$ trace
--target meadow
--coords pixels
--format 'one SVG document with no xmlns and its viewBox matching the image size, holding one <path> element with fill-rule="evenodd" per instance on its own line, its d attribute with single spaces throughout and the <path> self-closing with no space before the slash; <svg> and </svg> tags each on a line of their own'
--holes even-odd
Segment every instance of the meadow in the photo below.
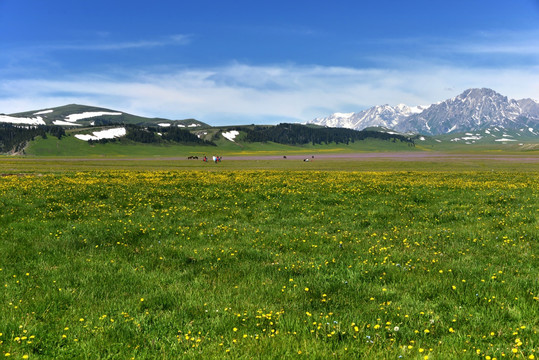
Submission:
<svg viewBox="0 0 539 360">
<path fill-rule="evenodd" d="M 539 185 L 536 172 L 498 169 L 427 171 L 393 171 L 243 170 L 222 168 L 218 171 L 162 168 L 145 170 L 139 165 L 97 169 L 87 162 L 80 169 L 62 170 L 54 161 L 32 172 L 32 162 L 15 171 L 4 171 L 0 185 L 0 356 L 19 359 L 177 359 L 288 359 L 533 359 L 539 356 L 539 224 Z"/>
<path fill-rule="evenodd" d="M 471 145 L 460 142 L 450 141 L 450 137 L 446 138 L 440 143 L 433 138 L 429 138 L 424 141 L 416 140 L 414 146 L 399 141 L 393 142 L 369 138 L 351 143 L 347 145 L 342 143 L 332 143 L 321 145 L 288 145 L 269 142 L 244 142 L 240 141 L 232 142 L 221 137 L 215 141 L 217 146 L 190 145 L 169 143 L 157 144 L 145 144 L 137 143 L 124 139 L 118 141 L 91 145 L 74 137 L 80 130 L 67 130 L 67 136 L 59 140 L 55 136 L 50 136 L 45 139 L 38 137 L 29 143 L 25 150 L 25 156 L 39 158 L 92 158 L 96 159 L 105 158 L 144 158 L 177 157 L 184 158 L 195 155 L 201 157 L 205 154 L 210 155 L 221 155 L 227 158 L 244 155 L 269 155 L 330 154 L 366 152 L 391 152 L 412 153 L 426 151 L 430 152 L 459 153 L 506 154 L 530 154 L 536 157 L 539 153 L 539 146 L 536 139 L 521 139 L 522 143 L 518 142 L 505 144 L 497 143 L 493 140 Z M 218 130 L 207 130 L 210 134 L 206 140 L 213 140 L 212 134 Z"/>
<path fill-rule="evenodd" d="M 300 146 L 296 145 L 288 145 L 269 142 L 265 143 L 255 142 L 233 142 L 222 138 L 215 140 L 216 146 L 191 145 L 170 143 L 162 144 L 144 144 L 132 142 L 127 140 L 91 145 L 74 137 L 75 131 L 69 131 L 68 136 L 59 140 L 55 137 L 51 136 L 46 139 L 38 137 L 28 145 L 25 151 L 27 155 L 41 158 L 48 157 L 68 158 L 73 157 L 98 158 L 130 158 L 181 157 L 185 158 L 191 155 L 195 155 L 201 158 L 205 154 L 210 156 L 215 155 L 234 156 L 248 154 L 287 155 L 314 152 L 347 153 L 361 151 L 416 151 L 416 149 L 400 142 L 383 141 L 375 139 L 368 139 L 347 145 L 343 144 L 314 145 L 308 144 Z M 207 140 L 212 140 L 211 136 Z"/>
</svg>

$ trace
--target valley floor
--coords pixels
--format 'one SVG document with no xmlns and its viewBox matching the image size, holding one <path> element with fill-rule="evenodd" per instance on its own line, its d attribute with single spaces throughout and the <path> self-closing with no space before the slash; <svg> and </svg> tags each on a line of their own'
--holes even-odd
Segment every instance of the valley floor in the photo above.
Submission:
<svg viewBox="0 0 539 360">
<path fill-rule="evenodd" d="M 539 351 L 538 237 L 539 187 L 537 172 L 530 172 L 530 164 L 499 162 L 495 172 L 471 162 L 482 171 L 433 171 L 443 165 L 455 169 L 456 160 L 434 165 L 429 162 L 382 161 L 320 160 L 310 161 L 226 161 L 216 164 L 188 161 L 0 160 L 0 180 L 0 356 L 19 359 L 252 359 L 535 359 Z M 430 171 L 311 171 L 316 164 L 369 168 L 426 168 Z M 290 164 L 309 171 L 237 170 L 239 164 Z M 500 171 L 502 165 L 521 166 L 519 171 Z"/>
<path fill-rule="evenodd" d="M 7 175 L 12 174 L 94 170 L 103 169 L 172 170 L 180 169 L 189 170 L 256 170 L 269 169 L 273 170 L 364 171 L 512 171 L 539 172 L 539 153 L 506 153 L 502 152 L 492 153 L 471 153 L 417 152 L 385 152 L 325 153 L 304 151 L 304 153 L 279 153 L 274 152 L 226 153 L 222 154 L 222 161 L 218 163 L 211 161 L 213 154 L 207 153 L 209 161 L 203 162 L 204 153 L 192 153 L 188 156 L 143 156 L 71 157 L 0 157 L 0 174 Z M 187 160 L 190 156 L 199 158 Z"/>
</svg>

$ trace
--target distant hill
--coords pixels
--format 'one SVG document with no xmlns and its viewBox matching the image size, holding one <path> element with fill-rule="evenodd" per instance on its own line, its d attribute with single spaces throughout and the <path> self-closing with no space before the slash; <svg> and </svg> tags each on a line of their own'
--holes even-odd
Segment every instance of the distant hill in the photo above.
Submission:
<svg viewBox="0 0 539 360">
<path fill-rule="evenodd" d="M 435 144 L 437 149 L 442 151 L 451 150 L 480 149 L 486 147 L 491 149 L 519 151 L 539 150 L 539 131 L 532 128 L 512 129 L 506 129 L 494 126 L 480 131 L 453 133 L 441 135 L 430 136 L 416 135 L 413 137 L 417 145 L 420 147 L 425 144 Z"/>
<path fill-rule="evenodd" d="M 54 136 L 59 139 L 66 135 L 63 128 L 56 126 L 46 126 L 48 125 L 38 126 L 22 127 L 11 124 L 4 124 L 0 123 L 0 153 L 18 154 L 24 152 L 24 149 L 29 141 L 33 141 L 37 137 L 46 138 L 49 136 Z"/>
<path fill-rule="evenodd" d="M 390 141 L 399 141 L 413 144 L 413 140 L 408 136 L 399 134 L 368 130 L 358 131 L 341 128 L 334 128 L 316 127 L 297 124 L 289 124 L 284 123 L 274 126 L 257 126 L 242 129 L 246 134 L 243 141 L 256 142 L 272 142 L 291 145 L 302 145 L 307 144 L 318 145 L 334 143 L 337 144 L 348 144 L 369 138 Z M 236 129 L 241 131 L 241 128 Z"/>
<path fill-rule="evenodd" d="M 65 127 L 99 126 L 106 125 L 124 124 L 147 125 L 176 126 L 184 128 L 197 127 L 208 127 L 209 125 L 197 120 L 193 119 L 173 120 L 161 118 L 150 118 L 134 115 L 119 111 L 98 107 L 73 104 L 52 108 L 28 111 L 24 112 L 7 115 L 0 115 L 0 123 L 8 123 L 20 125 L 55 125 Z"/>
<path fill-rule="evenodd" d="M 188 130 L 209 128 L 209 125 L 194 119 L 172 120 L 161 118 L 148 118 L 110 109 L 84 105 L 72 104 L 63 106 L 45 109 L 35 110 L 6 115 L 0 113 L 0 153 L 7 153 L 14 154 L 23 153 L 26 146 L 37 137 L 55 136 L 60 140 L 64 136 L 70 136 L 71 131 L 77 139 L 91 143 L 99 142 L 104 143 L 124 137 L 135 142 L 157 143 L 170 142 L 175 143 L 212 144 L 200 139 Z M 148 131 L 149 127 L 154 131 Z M 79 133 L 73 131 L 79 129 Z"/>
</svg>

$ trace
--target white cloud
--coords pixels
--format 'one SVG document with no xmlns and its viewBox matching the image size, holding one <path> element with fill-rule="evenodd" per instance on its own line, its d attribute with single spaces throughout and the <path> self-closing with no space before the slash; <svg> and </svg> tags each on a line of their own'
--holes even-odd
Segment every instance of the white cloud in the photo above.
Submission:
<svg viewBox="0 0 539 360">
<path fill-rule="evenodd" d="M 462 34 L 444 38 L 427 36 L 419 37 L 396 38 L 364 40 L 357 46 L 377 44 L 379 50 L 374 50 L 363 55 L 363 59 L 369 61 L 379 67 L 402 68 L 409 68 L 413 66 L 424 66 L 426 62 L 431 65 L 438 64 L 457 64 L 461 66 L 487 68 L 503 67 L 505 68 L 535 65 L 539 63 L 539 29 L 531 29 L 529 30 L 513 31 L 505 30 L 485 31 Z"/>
<path fill-rule="evenodd" d="M 25 74 L 34 72 L 33 68 L 11 65 L 0 71 L 3 80 L 0 84 L 0 114 L 49 108 L 71 103 L 94 105 L 145 116 L 179 119 L 192 117 L 216 125 L 239 123 L 294 121 L 305 121 L 335 112 L 359 111 L 374 105 L 405 103 L 409 105 L 426 105 L 453 97 L 468 88 L 477 87 L 491 88 L 510 98 L 539 98 L 539 30 L 524 31 L 496 31 L 471 34 L 461 41 L 453 39 L 417 38 L 381 40 L 380 53 L 370 53 L 361 55 L 374 65 L 370 67 L 355 67 L 287 64 L 267 65 L 254 65 L 236 62 L 221 66 L 193 68 L 163 67 L 148 70 L 108 68 L 103 73 L 69 74 L 61 78 L 13 79 L 14 74 Z M 110 51 L 126 49 L 137 49 L 189 44 L 192 36 L 179 34 L 156 39 L 124 42 L 103 42 L 82 44 L 44 45 L 42 51 L 61 50 Z M 62 67 L 54 62 L 40 62 L 35 65 L 41 74 L 54 67 L 60 74 Z M 21 53 L 40 59 L 31 49 L 21 49 Z M 388 55 L 386 48 L 395 50 Z"/>
<path fill-rule="evenodd" d="M 475 35 L 473 40 L 465 43 L 460 48 L 456 46 L 456 50 L 460 50 L 464 52 L 472 53 L 491 54 L 522 55 L 539 55 L 539 29 L 535 29 L 524 31 L 515 31 L 501 30 L 486 32 L 482 32 Z"/>
<path fill-rule="evenodd" d="M 29 80 L 8 80 L 0 84 L 0 112 L 9 113 L 46 108 L 72 103 L 93 105 L 145 116 L 179 119 L 192 117 L 214 125 L 249 123 L 276 123 L 282 121 L 305 121 L 335 112 L 359 111 L 373 105 L 405 103 L 409 105 L 425 105 L 451 98 L 470 87 L 489 87 L 511 98 L 519 99 L 524 97 L 539 98 L 539 67 L 482 69 L 426 64 L 390 69 L 358 69 L 347 67 L 304 66 L 292 65 L 255 66 L 237 63 L 225 66 L 203 69 L 172 69 L 156 72 L 142 72 L 120 79 L 110 76 L 82 75 L 62 80 L 49 79 Z"/>
<path fill-rule="evenodd" d="M 129 49 L 136 49 L 160 47 L 175 45 L 185 45 L 189 44 L 191 40 L 191 36 L 187 35 L 178 34 L 158 39 L 150 40 L 141 40 L 121 42 L 109 42 L 93 43 L 89 42 L 85 44 L 69 44 L 43 45 L 39 48 L 46 50 L 73 50 L 96 51 L 111 51 Z"/>
</svg>

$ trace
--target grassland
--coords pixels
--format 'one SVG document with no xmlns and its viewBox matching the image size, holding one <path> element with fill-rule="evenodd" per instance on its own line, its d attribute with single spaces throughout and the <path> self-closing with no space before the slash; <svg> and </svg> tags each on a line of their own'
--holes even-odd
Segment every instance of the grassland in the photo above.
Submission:
<svg viewBox="0 0 539 360">
<path fill-rule="evenodd" d="M 187 160 L 183 157 L 128 157 L 78 158 L 34 157 L 0 157 L 0 174 L 23 174 L 62 173 L 69 171 L 87 171 L 108 169 L 115 170 L 121 169 L 138 171 L 187 170 L 219 171 L 226 170 L 275 170 L 298 171 L 409 171 L 435 172 L 444 171 L 510 171 L 534 173 L 539 172 L 539 158 L 535 155 L 516 153 L 512 154 L 470 153 L 462 154 L 428 153 L 415 152 L 411 153 L 362 153 L 357 153 L 352 157 L 339 157 L 338 153 L 333 153 L 334 157 L 325 158 L 330 152 L 316 152 L 315 159 L 311 158 L 312 152 L 303 151 L 303 156 L 289 154 L 287 159 L 280 158 L 268 160 L 267 156 L 275 156 L 273 152 L 243 152 L 244 156 L 252 156 L 256 154 L 263 154 L 249 160 L 236 160 L 238 156 L 224 156 L 224 160 L 217 164 L 210 161 L 206 163 L 201 160 Z M 309 158 L 309 162 L 302 162 L 303 157 Z"/>
<path fill-rule="evenodd" d="M 462 166 L 461 172 L 426 164 L 405 166 L 429 171 L 337 171 L 334 164 L 327 162 L 330 171 L 317 171 L 312 168 L 276 170 L 237 170 L 240 162 L 228 161 L 200 169 L 201 162 L 80 161 L 3 160 L 0 188 L 0 353 L 4 357 L 56 359 L 253 358 L 470 359 L 535 358 L 539 349 L 539 316 L 538 247 L 539 184 L 533 166 L 521 165 L 521 170 L 504 168 L 499 162 L 492 163 L 496 170 L 482 168 L 481 162 Z M 378 161 L 357 163 L 378 170 L 397 166 Z M 462 171 L 471 167 L 489 171 Z M 305 166 L 325 163 L 316 161 Z"/>
<path fill-rule="evenodd" d="M 71 158 L 75 157 L 82 158 L 102 158 L 143 157 L 147 158 L 164 157 L 186 157 L 193 155 L 201 157 L 205 154 L 210 156 L 215 154 L 227 156 L 234 156 L 251 154 L 264 155 L 281 155 L 323 153 L 345 153 L 362 151 L 363 152 L 379 151 L 383 152 L 394 151 L 416 151 L 404 143 L 369 139 L 362 141 L 358 141 L 349 145 L 341 144 L 295 146 L 273 143 L 240 143 L 232 142 L 223 138 L 215 141 L 217 146 L 188 145 L 176 144 L 146 144 L 136 143 L 123 139 L 122 141 L 91 145 L 72 136 L 65 137 L 60 140 L 51 136 L 46 139 L 38 138 L 30 143 L 25 151 L 28 156 L 44 158 L 49 157 Z M 76 131 L 70 131 L 71 135 L 76 134 Z"/>
<path fill-rule="evenodd" d="M 415 146 L 398 141 L 394 142 L 370 138 L 348 144 L 334 143 L 319 145 L 286 145 L 269 142 L 263 143 L 254 143 L 242 141 L 241 134 L 235 142 L 228 140 L 218 133 L 227 130 L 222 128 L 207 128 L 195 132 L 206 140 L 215 142 L 216 146 L 191 145 L 172 143 L 146 144 L 137 143 L 124 139 L 104 144 L 95 144 L 91 145 L 74 137 L 75 134 L 95 131 L 96 128 L 66 130 L 68 135 L 60 140 L 52 135 L 45 139 L 38 137 L 29 143 L 25 151 L 26 157 L 45 158 L 143 158 L 181 157 L 210 155 L 221 155 L 227 157 L 251 155 L 301 155 L 324 154 L 338 154 L 364 152 L 431 152 L 481 154 L 530 154 L 535 156 L 539 155 L 539 149 L 536 138 L 530 137 L 520 137 L 518 142 L 501 143 L 491 139 L 484 139 L 473 144 L 452 141 L 454 135 L 441 136 L 442 140 L 430 137 L 415 140 Z"/>
</svg>

